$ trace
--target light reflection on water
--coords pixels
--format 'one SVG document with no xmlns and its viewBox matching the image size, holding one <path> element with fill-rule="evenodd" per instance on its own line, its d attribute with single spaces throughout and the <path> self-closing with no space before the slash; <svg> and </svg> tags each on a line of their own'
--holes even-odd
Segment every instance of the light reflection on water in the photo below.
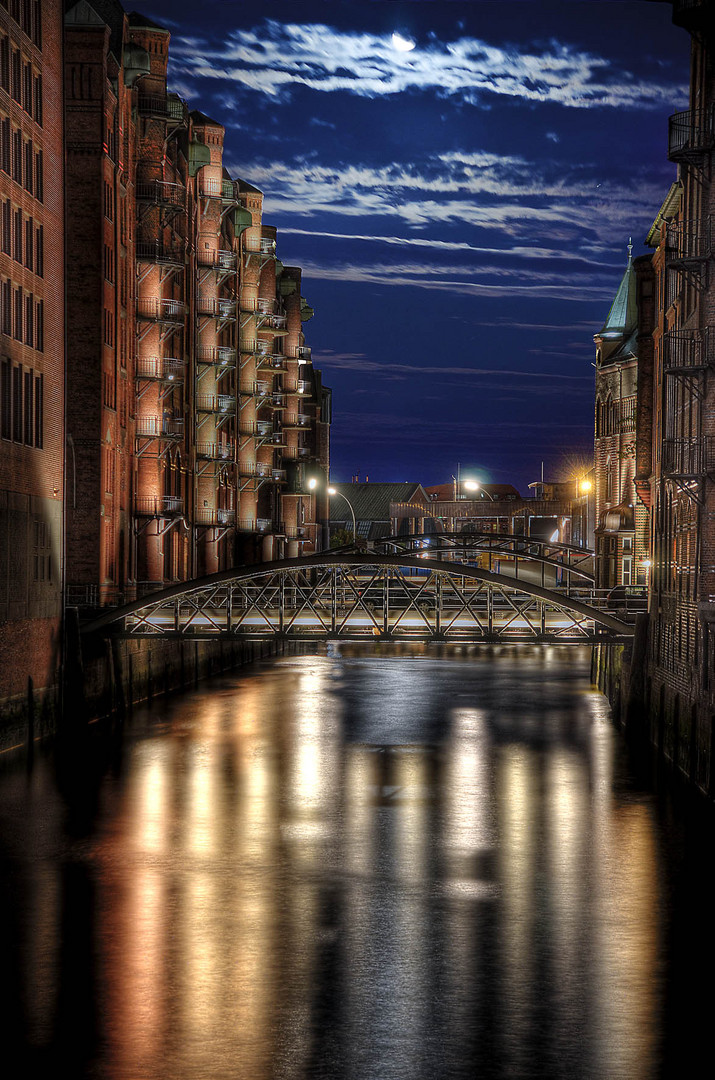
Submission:
<svg viewBox="0 0 715 1080">
<path fill-rule="evenodd" d="M 0 780 L 0 830 L 9 967 L 20 989 L 9 1035 L 33 1060 L 72 1063 L 73 1074 L 114 1080 L 325 1077 L 335 1080 L 486 1076 L 648 1080 L 661 1074 L 665 877 L 654 799 L 624 780 L 624 752 L 603 698 L 588 687 L 586 654 L 523 649 L 466 660 L 356 655 L 290 658 L 228 677 L 192 695 L 134 713 L 121 750 L 99 784 L 96 814 L 87 814 L 83 831 L 58 794 L 49 762 L 41 763 L 30 778 L 12 770 Z M 66 799 L 71 804 L 83 783 L 76 777 Z"/>
</svg>

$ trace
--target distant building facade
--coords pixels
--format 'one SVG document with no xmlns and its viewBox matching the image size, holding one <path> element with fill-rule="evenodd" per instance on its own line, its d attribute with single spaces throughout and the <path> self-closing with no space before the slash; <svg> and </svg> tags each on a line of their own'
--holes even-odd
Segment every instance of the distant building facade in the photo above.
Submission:
<svg viewBox="0 0 715 1080">
<path fill-rule="evenodd" d="M 647 559 L 649 548 L 649 523 L 647 506 L 638 496 L 634 483 L 636 474 L 636 430 L 640 340 L 638 315 L 636 262 L 649 263 L 649 256 L 633 262 L 629 245 L 628 264 L 604 325 L 594 337 L 596 357 L 594 470 L 595 548 L 596 588 L 610 590 L 616 587 L 646 586 L 647 581 Z"/>
<path fill-rule="evenodd" d="M 29 692 L 38 710 L 54 696 L 61 656 L 62 571 L 62 495 L 64 484 L 64 256 L 62 172 L 63 168 L 62 59 L 62 4 L 57 0 L 0 0 L 0 710 L 8 716 L 26 705 Z"/>
</svg>

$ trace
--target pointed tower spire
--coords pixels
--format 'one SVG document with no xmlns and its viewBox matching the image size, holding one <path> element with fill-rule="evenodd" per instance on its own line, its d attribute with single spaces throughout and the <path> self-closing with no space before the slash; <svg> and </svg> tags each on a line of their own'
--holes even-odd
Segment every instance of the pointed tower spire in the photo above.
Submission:
<svg viewBox="0 0 715 1080">
<path fill-rule="evenodd" d="M 598 335 L 603 338 L 612 339 L 628 337 L 633 331 L 637 324 L 636 289 L 636 276 L 632 260 L 633 239 L 629 237 L 627 266 L 605 323 Z"/>
</svg>

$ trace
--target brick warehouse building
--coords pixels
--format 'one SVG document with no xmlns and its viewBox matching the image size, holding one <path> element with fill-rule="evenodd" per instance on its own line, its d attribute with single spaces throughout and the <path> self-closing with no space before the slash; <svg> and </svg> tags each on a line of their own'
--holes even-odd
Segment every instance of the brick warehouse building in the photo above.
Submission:
<svg viewBox="0 0 715 1080">
<path fill-rule="evenodd" d="M 664 758 L 704 792 L 715 793 L 714 747 L 715 715 L 715 390 L 712 372 L 715 365 L 715 187 L 712 182 L 715 150 L 715 75 L 713 5 L 705 0 L 673 0 L 673 23 L 691 33 L 690 106 L 669 119 L 668 155 L 678 166 L 678 179 L 668 192 L 647 240 L 655 251 L 638 274 L 639 343 L 638 419 L 636 441 L 636 487 L 643 504 L 649 508 L 652 562 L 647 629 L 643 641 L 645 716 L 648 736 Z"/>
<path fill-rule="evenodd" d="M 29 679 L 38 703 L 54 689 L 60 660 L 62 573 L 62 503 L 64 456 L 64 347 L 62 143 L 62 4 L 57 0 L 0 0 L 0 645 L 0 705 L 9 716 L 27 700 Z"/>
<path fill-rule="evenodd" d="M 169 33 L 111 0 L 67 4 L 65 27 L 68 252 L 83 254 L 68 259 L 68 438 L 73 496 L 67 507 L 67 576 L 69 601 L 109 603 L 234 565 L 322 547 L 328 514 L 325 484 L 308 487 L 315 474 L 327 475 L 330 396 L 312 365 L 302 325 L 313 313 L 301 296 L 301 273 L 277 260 L 275 230 L 262 221 L 262 193 L 250 184 L 230 177 L 223 164 L 225 128 L 166 90 Z"/>
</svg>

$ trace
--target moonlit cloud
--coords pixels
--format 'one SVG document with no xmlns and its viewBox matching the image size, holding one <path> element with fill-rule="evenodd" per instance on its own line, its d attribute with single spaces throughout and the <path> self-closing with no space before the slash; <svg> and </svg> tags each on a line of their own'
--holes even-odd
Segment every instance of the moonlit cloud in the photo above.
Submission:
<svg viewBox="0 0 715 1080">
<path fill-rule="evenodd" d="M 321 93 L 343 92 L 371 99 L 411 91 L 431 92 L 441 97 L 457 96 L 465 103 L 475 105 L 499 96 L 535 103 L 556 103 L 569 108 L 652 108 L 674 97 L 674 85 L 636 78 L 631 71 L 617 69 L 613 61 L 556 41 L 545 47 L 499 47 L 466 35 L 451 41 L 434 41 L 406 52 L 396 50 L 392 35 L 342 31 L 325 24 L 281 23 L 268 19 L 260 27 L 230 30 L 225 40 L 217 44 L 202 37 L 177 38 L 172 46 L 179 78 L 189 73 L 193 79 L 229 80 L 241 88 L 279 99 L 301 88 Z"/>
</svg>

